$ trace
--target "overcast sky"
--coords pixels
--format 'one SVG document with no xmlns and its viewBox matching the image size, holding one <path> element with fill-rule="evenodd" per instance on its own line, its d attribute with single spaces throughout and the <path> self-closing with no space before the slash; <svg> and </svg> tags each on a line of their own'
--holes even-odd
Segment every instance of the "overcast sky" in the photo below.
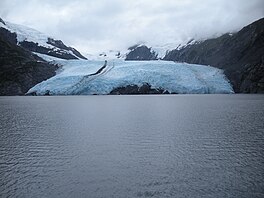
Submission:
<svg viewBox="0 0 264 198">
<path fill-rule="evenodd" d="M 0 17 L 10 22 L 26 25 L 52 36 L 58 39 L 62 39 L 66 44 L 71 45 L 84 52 L 90 53 L 102 51 L 110 49 L 124 49 L 139 42 L 145 42 L 151 45 L 160 45 L 168 43 L 173 43 L 177 44 L 192 38 L 198 39 L 210 37 L 228 32 L 236 31 L 255 20 L 264 16 L 264 0 L 0 0 Z"/>
</svg>

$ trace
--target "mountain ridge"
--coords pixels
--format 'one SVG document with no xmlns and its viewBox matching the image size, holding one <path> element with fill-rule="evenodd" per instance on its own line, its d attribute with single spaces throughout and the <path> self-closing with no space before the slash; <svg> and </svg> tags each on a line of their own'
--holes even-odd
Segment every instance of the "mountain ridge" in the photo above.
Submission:
<svg viewBox="0 0 264 198">
<path fill-rule="evenodd" d="M 34 29 L 24 26 L 16 24 L 11 23 L 3 20 L 4 19 L 0 19 L 0 28 L 8 30 L 11 33 L 15 33 L 17 38 L 17 44 L 26 49 L 32 52 L 40 53 L 58 58 L 69 60 L 74 59 L 86 59 L 84 60 L 88 59 L 85 57 L 78 51 L 75 48 L 67 46 L 60 40 L 57 40 L 38 31 Z"/>
<path fill-rule="evenodd" d="M 180 49 L 175 49 L 167 53 L 163 60 L 192 63 L 195 64 L 210 65 L 224 70 L 227 77 L 231 82 L 236 92 L 241 93 L 264 93 L 264 17 L 246 26 L 236 33 L 230 34 L 225 34 L 217 38 L 210 39 L 184 47 Z"/>
</svg>

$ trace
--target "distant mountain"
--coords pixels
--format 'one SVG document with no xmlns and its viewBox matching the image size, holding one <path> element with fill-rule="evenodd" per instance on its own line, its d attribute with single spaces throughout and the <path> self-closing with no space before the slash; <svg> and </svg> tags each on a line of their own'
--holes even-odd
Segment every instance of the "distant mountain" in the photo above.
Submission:
<svg viewBox="0 0 264 198">
<path fill-rule="evenodd" d="M 29 51 L 17 45 L 16 34 L 10 32 L 4 28 L 0 28 L 0 95 L 24 95 L 30 88 L 36 84 L 41 82 L 55 75 L 58 67 L 54 65 L 49 64 L 40 58 Z"/>
<path fill-rule="evenodd" d="M 129 48 L 128 47 L 129 53 L 127 53 L 125 60 L 157 60 L 157 56 L 158 57 L 157 53 L 150 48 L 144 45 L 136 45 Z"/>
<path fill-rule="evenodd" d="M 233 85 L 235 92 L 250 93 L 264 93 L 264 18 L 263 18 L 245 27 L 237 33 L 231 34 L 226 34 L 214 39 L 210 39 L 200 42 L 195 42 L 190 45 L 187 45 L 183 47 L 177 48 L 167 53 L 163 60 L 165 60 L 197 64 L 210 65 L 224 70 L 226 75 Z"/>
<path fill-rule="evenodd" d="M 46 35 L 36 30 L 24 26 L 11 23 L 4 21 L 1 18 L 0 23 L 0 31 L 3 31 L 3 29 L 7 30 L 11 33 L 15 33 L 16 34 L 17 44 L 22 47 L 32 52 L 36 52 L 42 54 L 48 55 L 50 56 L 68 60 L 71 59 L 87 59 L 82 54 L 72 47 L 66 46 L 61 40 L 57 40 Z"/>
<path fill-rule="evenodd" d="M 189 41 L 184 44 L 168 43 L 157 44 L 151 45 L 152 44 L 145 42 L 140 43 L 142 44 L 136 44 L 128 48 L 126 53 L 125 54 L 125 60 L 154 60 L 163 59 L 168 52 L 176 48 L 179 49 L 180 49 L 198 42 L 193 39 L 190 39 Z"/>
</svg>

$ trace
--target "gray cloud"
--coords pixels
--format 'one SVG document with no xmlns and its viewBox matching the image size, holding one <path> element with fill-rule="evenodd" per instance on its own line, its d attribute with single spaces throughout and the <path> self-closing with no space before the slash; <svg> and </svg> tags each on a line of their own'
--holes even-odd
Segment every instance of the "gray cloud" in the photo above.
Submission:
<svg viewBox="0 0 264 198">
<path fill-rule="evenodd" d="M 198 39 L 216 36 L 228 32 L 236 31 L 255 20 L 264 16 L 264 0 L 258 0 L 183 0 L 93 0 L 55 0 L 26 0 L 1 0 L 0 5 L 0 16 L 11 22 L 22 24 L 35 28 L 47 34 L 63 40 L 66 43 L 74 46 L 86 52 L 101 51 L 109 49 L 124 49 L 140 41 L 144 41 L 152 45 L 160 45 L 168 43 L 173 43 L 177 44 L 192 38 Z"/>
</svg>

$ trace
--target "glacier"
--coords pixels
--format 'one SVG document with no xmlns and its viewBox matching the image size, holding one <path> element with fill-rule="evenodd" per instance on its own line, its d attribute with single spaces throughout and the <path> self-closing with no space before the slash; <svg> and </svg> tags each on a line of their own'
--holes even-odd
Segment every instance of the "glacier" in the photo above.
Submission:
<svg viewBox="0 0 264 198">
<path fill-rule="evenodd" d="M 113 89 L 130 85 L 134 85 L 141 86 L 146 83 L 152 86 L 150 88 L 167 90 L 169 93 L 188 94 L 225 94 L 234 93 L 232 87 L 225 76 L 222 70 L 210 66 L 198 65 L 183 63 L 178 63 L 170 61 L 135 61 L 113 60 L 108 60 L 107 64 L 103 69 L 102 67 L 105 62 L 101 60 L 66 60 L 54 59 L 52 62 L 62 66 L 55 76 L 32 87 L 27 94 L 42 95 L 71 95 L 102 95 L 109 94 Z M 47 56 L 41 55 L 45 59 L 51 61 Z M 96 73 L 101 67 L 101 72 L 97 74 Z"/>
</svg>

